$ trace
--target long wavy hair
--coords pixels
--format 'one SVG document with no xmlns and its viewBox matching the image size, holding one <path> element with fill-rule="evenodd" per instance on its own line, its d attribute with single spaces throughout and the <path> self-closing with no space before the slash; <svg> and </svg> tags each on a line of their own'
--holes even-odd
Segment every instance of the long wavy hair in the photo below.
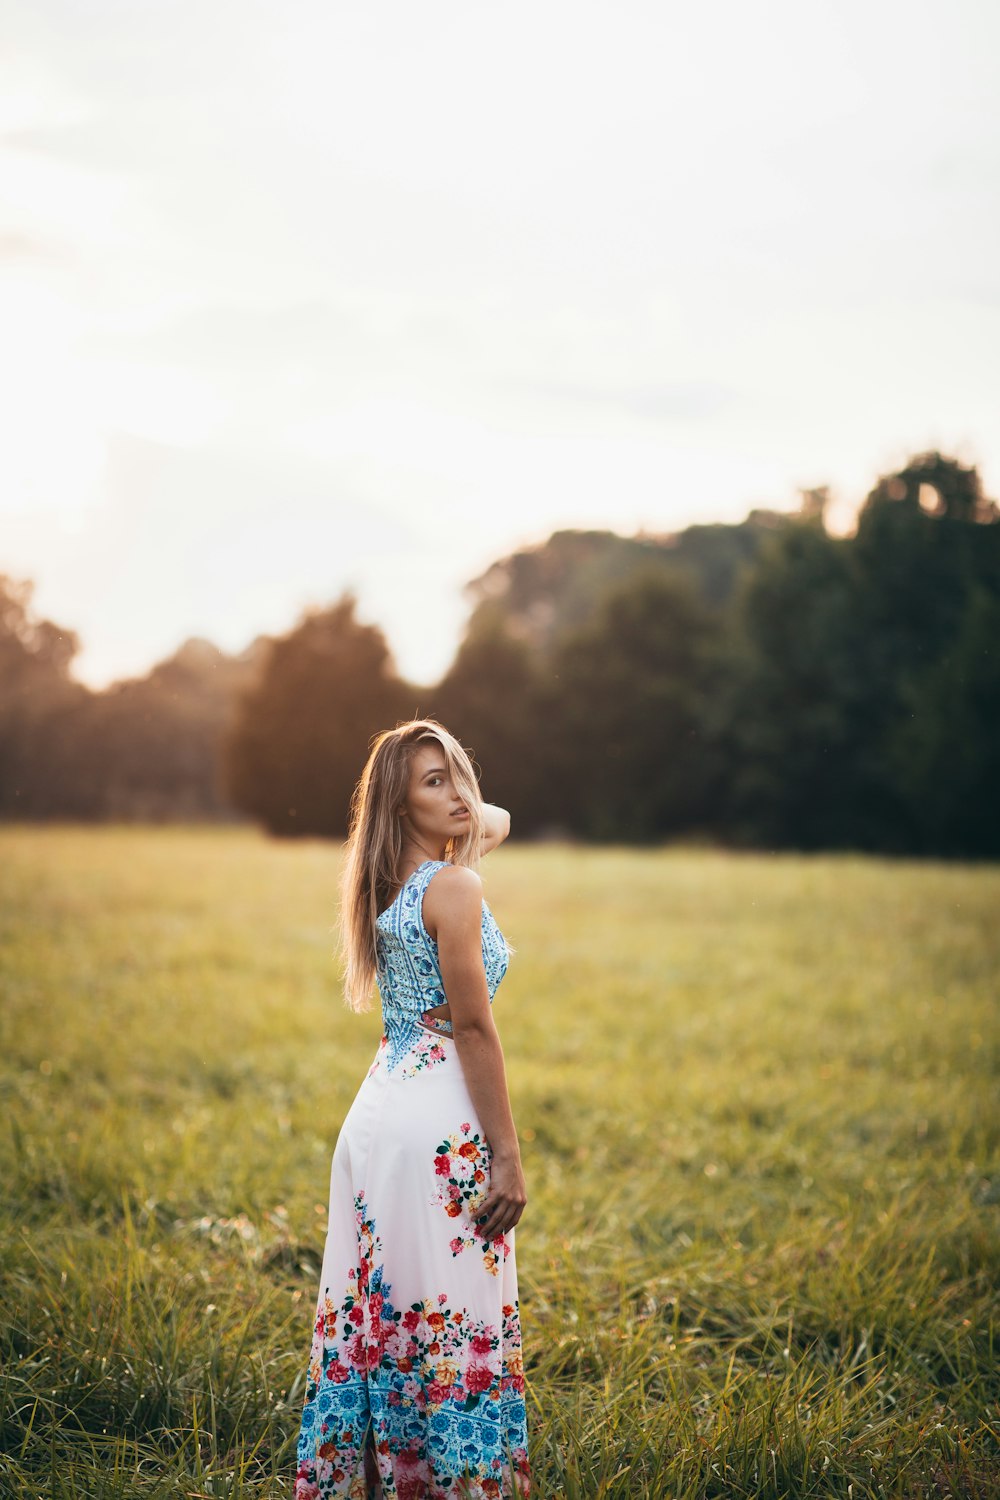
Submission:
<svg viewBox="0 0 1000 1500">
<path fill-rule="evenodd" d="M 414 719 L 378 734 L 351 799 L 348 834 L 340 885 L 340 943 L 346 1004 L 355 1012 L 370 1008 L 372 986 L 376 971 L 376 919 L 397 893 L 404 835 L 398 809 L 406 800 L 414 751 L 423 744 L 435 743 L 439 746 L 456 791 L 471 814 L 461 833 L 448 840 L 443 856 L 452 863 L 477 869 L 485 824 L 482 796 L 470 756 L 455 737 L 435 719 Z"/>
</svg>

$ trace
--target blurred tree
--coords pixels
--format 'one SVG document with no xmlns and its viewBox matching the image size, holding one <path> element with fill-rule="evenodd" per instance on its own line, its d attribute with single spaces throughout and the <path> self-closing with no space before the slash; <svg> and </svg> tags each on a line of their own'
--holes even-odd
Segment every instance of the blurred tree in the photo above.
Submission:
<svg viewBox="0 0 1000 1500">
<path fill-rule="evenodd" d="M 564 829 L 590 837 L 643 841 L 692 828 L 759 844 L 1000 855 L 994 788 L 998 757 L 996 629 L 1000 578 L 1000 509 L 984 496 L 978 472 L 933 450 L 878 480 L 861 510 L 854 538 L 832 539 L 823 528 L 827 489 L 805 490 L 797 515 L 756 510 L 739 526 L 694 526 L 669 537 L 568 530 L 501 560 L 468 587 L 476 603 L 464 642 L 438 688 L 419 691 L 399 681 L 380 631 L 357 622 L 350 594 L 328 610 L 311 610 L 287 637 L 259 640 L 235 660 L 204 641 L 190 641 L 144 676 L 94 694 L 68 676 L 78 637 L 30 613 L 32 585 L 0 576 L 0 816 L 147 818 L 253 816 L 274 832 L 343 835 L 351 790 L 375 732 L 415 713 L 435 713 L 481 758 L 490 780 L 485 795 L 510 807 L 516 834 Z"/>
<path fill-rule="evenodd" d="M 690 576 L 703 600 L 712 607 L 723 608 L 770 532 L 787 518 L 774 512 L 755 509 L 743 523 L 694 525 L 674 534 L 646 534 L 627 538 L 608 531 L 560 530 L 538 546 L 520 549 L 495 563 L 466 588 L 475 605 L 469 632 L 476 632 L 480 625 L 501 622 L 510 636 L 526 641 L 538 654 L 549 655 L 563 639 L 590 620 L 598 601 L 639 571 Z"/>
<path fill-rule="evenodd" d="M 68 677 L 69 668 L 80 647 L 77 634 L 32 616 L 30 605 L 34 584 L 0 577 L 0 816 L 36 819 L 64 818 L 103 819 L 231 818 L 217 781 L 217 743 L 234 688 L 252 669 L 253 649 L 235 662 L 206 641 L 191 640 L 142 679 L 123 681 L 97 693 Z"/>
<path fill-rule="evenodd" d="M 984 498 L 978 474 L 935 452 L 917 455 L 901 472 L 881 478 L 865 501 L 851 552 L 854 580 L 851 626 L 862 694 L 856 760 L 859 783 L 858 814 L 868 830 L 868 846 L 919 851 L 981 852 L 992 821 L 976 804 L 984 792 L 972 762 L 989 763 L 997 752 L 989 737 L 988 719 L 974 701 L 990 661 L 975 654 L 985 648 L 982 623 L 990 617 L 989 602 L 1000 586 L 1000 516 L 994 503 Z M 943 746 L 949 742 L 956 751 L 956 774 L 935 790 L 931 767 L 943 774 Z M 952 737 L 958 724 L 965 724 L 972 738 L 959 755 Z M 917 757 L 913 768 L 905 764 L 904 746 Z M 934 721 L 947 705 L 950 723 Z M 979 827 L 979 840 L 969 838 L 973 823 Z"/>
<path fill-rule="evenodd" d="M 895 777 L 917 833 L 917 852 L 994 858 L 1000 855 L 1000 654 L 1000 576 L 992 589 L 978 583 L 967 597 L 959 627 L 947 654 L 936 659 L 917 677 L 903 684 L 901 716 L 889 727 L 886 746 L 887 767 Z"/>
<path fill-rule="evenodd" d="M 83 698 L 64 727 L 76 754 L 75 791 L 76 811 L 81 815 L 132 821 L 231 820 L 235 817 L 219 777 L 219 747 L 237 695 L 254 678 L 261 651 L 257 643 L 239 658 L 229 657 L 209 641 L 191 637 L 171 657 L 155 665 L 145 677 L 122 680 Z"/>
<path fill-rule="evenodd" d="M 554 705 L 548 793 L 553 812 L 573 830 L 593 839 L 646 842 L 685 830 L 705 828 L 713 819 L 718 765 L 703 733 L 706 700 L 713 690 L 718 625 L 690 579 L 655 568 L 638 571 L 604 598 L 591 621 L 566 639 L 554 655 L 553 666 L 558 682 Z"/>
<path fill-rule="evenodd" d="M 762 554 L 738 602 L 729 642 L 725 691 L 713 712 L 713 733 L 730 765 L 729 819 L 734 835 L 751 842 L 815 848 L 845 846 L 902 852 L 927 848 L 928 831 L 915 779 L 901 772 L 902 726 L 922 703 L 924 765 L 931 765 L 929 717 L 943 701 L 941 679 L 977 584 L 1000 578 L 1000 535 L 995 506 L 983 499 L 977 475 L 938 454 L 919 455 L 902 472 L 881 478 L 864 503 L 854 539 L 831 539 L 806 514 L 785 524 Z M 938 842 L 945 836 L 942 811 L 936 825 Z"/>
<path fill-rule="evenodd" d="M 69 678 L 69 667 L 80 646 L 76 633 L 34 616 L 30 605 L 36 584 L 30 580 L 16 580 L 6 574 L 0 575 L 0 816 L 30 818 L 48 815 L 62 781 L 62 773 L 72 766 L 72 750 L 58 728 L 87 695 L 87 690 Z"/>
<path fill-rule="evenodd" d="M 829 537 L 819 524 L 791 520 L 773 534 L 734 605 L 724 653 L 723 686 L 707 709 L 709 737 L 727 766 L 724 820 L 739 842 L 815 847 L 840 845 L 848 834 L 853 794 L 851 726 L 854 718 L 855 668 L 845 629 L 851 606 L 850 543 Z"/>
<path fill-rule="evenodd" d="M 913 456 L 904 468 L 880 479 L 866 500 L 866 509 L 876 508 L 886 501 L 896 502 L 901 509 L 911 511 L 919 509 L 932 516 L 945 516 L 954 521 L 990 524 L 1000 519 L 1000 511 L 996 503 L 985 496 L 980 476 L 975 466 L 966 467 L 934 450 Z"/>
<path fill-rule="evenodd" d="M 223 745 L 224 785 L 233 803 L 275 834 L 343 836 L 346 832 L 350 798 L 375 733 L 411 715 L 412 690 L 397 677 L 381 630 L 356 621 L 356 598 L 348 592 L 330 609 L 309 609 L 289 635 L 271 641 L 259 677 L 241 697 Z"/>
<path fill-rule="evenodd" d="M 446 725 L 476 757 L 485 772 L 484 796 L 510 810 L 513 831 L 520 835 L 535 832 L 548 821 L 547 750 L 551 728 L 544 690 L 552 675 L 525 641 L 511 637 L 499 615 L 485 610 L 477 615 L 443 681 L 429 694 L 430 712 Z"/>
</svg>

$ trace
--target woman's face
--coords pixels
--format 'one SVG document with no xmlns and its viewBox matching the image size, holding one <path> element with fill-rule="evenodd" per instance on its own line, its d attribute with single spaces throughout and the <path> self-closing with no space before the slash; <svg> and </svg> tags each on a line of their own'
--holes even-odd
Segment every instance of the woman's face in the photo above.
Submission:
<svg viewBox="0 0 1000 1500">
<path fill-rule="evenodd" d="M 469 813 L 451 778 L 442 749 L 436 743 L 419 745 L 411 757 L 409 783 L 405 805 L 408 831 L 422 843 L 430 842 L 442 845 L 450 838 L 460 836 L 469 826 Z"/>
</svg>

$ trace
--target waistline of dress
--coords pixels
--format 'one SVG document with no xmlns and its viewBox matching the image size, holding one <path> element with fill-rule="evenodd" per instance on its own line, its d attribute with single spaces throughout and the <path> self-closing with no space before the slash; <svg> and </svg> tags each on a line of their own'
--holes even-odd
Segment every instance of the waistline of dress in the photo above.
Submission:
<svg viewBox="0 0 1000 1500">
<path fill-rule="evenodd" d="M 454 1040 L 452 1021 L 442 1017 L 421 1017 L 414 1018 L 417 1026 L 438 1036 Z"/>
</svg>

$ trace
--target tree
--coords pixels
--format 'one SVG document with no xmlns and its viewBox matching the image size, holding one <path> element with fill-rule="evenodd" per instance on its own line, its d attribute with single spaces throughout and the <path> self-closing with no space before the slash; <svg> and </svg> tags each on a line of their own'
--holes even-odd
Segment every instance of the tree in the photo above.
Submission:
<svg viewBox="0 0 1000 1500">
<path fill-rule="evenodd" d="M 848 630 L 852 598 L 849 543 L 829 537 L 819 526 L 798 520 L 778 530 L 763 551 L 735 606 L 725 652 L 724 688 L 711 708 L 712 736 L 728 765 L 725 820 L 740 843 L 817 847 L 841 845 L 853 837 L 854 775 L 857 673 Z"/>
<path fill-rule="evenodd" d="M 969 594 L 959 628 L 947 654 L 938 659 L 904 689 L 903 711 L 887 737 L 887 759 L 918 834 L 918 852 L 996 858 L 1000 853 L 1000 653 L 1000 592 L 978 584 Z"/>
<path fill-rule="evenodd" d="M 411 690 L 397 677 L 382 632 L 355 619 L 356 598 L 348 592 L 331 609 L 308 609 L 293 632 L 270 643 L 259 678 L 239 700 L 234 721 L 223 743 L 223 780 L 232 802 L 275 834 L 342 836 L 346 833 L 350 798 L 375 734 L 410 715 Z"/>
<path fill-rule="evenodd" d="M 919 455 L 899 473 L 881 477 L 865 502 L 854 539 L 831 539 L 807 517 L 787 523 L 764 549 L 739 601 L 730 638 L 726 693 L 721 697 L 715 726 L 731 767 L 730 820 L 734 835 L 751 842 L 816 848 L 843 846 L 903 852 L 945 847 L 947 818 L 963 825 L 969 812 L 930 794 L 949 731 L 935 717 L 945 713 L 988 734 L 988 716 L 966 702 L 950 664 L 957 649 L 968 664 L 966 681 L 979 683 L 991 668 L 977 657 L 985 626 L 966 624 L 971 596 L 980 588 L 991 590 L 1000 576 L 1000 532 L 993 504 L 983 499 L 977 473 L 933 454 Z M 982 783 L 982 772 L 972 769 L 967 749 L 966 794 Z M 905 761 L 909 752 L 926 768 L 922 778 Z M 928 822 L 930 807 L 938 807 L 937 821 Z"/>
<path fill-rule="evenodd" d="M 511 637 L 501 620 L 482 612 L 474 622 L 444 679 L 430 695 L 430 712 L 449 728 L 480 762 L 488 779 L 484 791 L 488 801 L 498 801 L 510 811 L 514 834 L 530 833 L 544 827 L 549 817 L 548 788 L 550 721 L 545 688 L 552 677 L 525 641 Z"/>
<path fill-rule="evenodd" d="M 595 602 L 619 587 L 626 587 L 634 574 L 660 571 L 672 577 L 681 574 L 694 581 L 704 602 L 717 610 L 727 605 L 743 573 L 751 566 L 764 540 L 787 517 L 773 511 L 755 510 L 741 523 L 692 525 L 677 533 L 622 536 L 609 531 L 559 530 L 539 545 L 523 548 L 501 559 L 466 586 L 475 606 L 469 632 L 500 622 L 511 637 L 523 640 L 544 657 L 551 654 L 562 640 L 592 620 Z"/>
<path fill-rule="evenodd" d="M 853 596 L 849 622 L 859 687 L 856 763 L 858 817 L 866 832 L 866 847 L 926 851 L 928 830 L 908 776 L 900 763 L 898 749 L 918 704 L 922 719 L 946 702 L 939 688 L 967 624 L 971 602 L 978 590 L 995 591 L 1000 579 L 1000 531 L 995 504 L 984 499 L 978 473 L 934 453 L 918 455 L 898 473 L 881 478 L 867 498 L 851 548 Z M 952 696 L 952 712 L 959 712 L 957 697 Z"/>
<path fill-rule="evenodd" d="M 80 646 L 77 634 L 33 615 L 31 604 L 35 583 L 0 574 L 0 814 L 9 817 L 48 816 L 60 794 L 64 772 L 72 773 L 73 747 L 58 730 L 61 717 L 71 713 L 88 691 L 69 677 L 69 667 Z"/>
<path fill-rule="evenodd" d="M 233 818 L 218 778 L 219 746 L 237 694 L 253 676 L 254 647 L 239 660 L 227 656 L 209 641 L 191 637 L 170 658 L 155 664 L 145 676 L 118 681 L 82 700 L 66 726 L 76 750 L 78 770 L 74 779 L 77 810 L 82 815 L 132 821 L 224 820 Z"/>
<path fill-rule="evenodd" d="M 703 732 L 706 699 L 711 694 L 717 626 L 691 580 L 655 569 L 640 571 L 606 596 L 591 622 L 566 639 L 552 662 L 557 681 L 550 796 L 562 817 L 574 830 L 594 839 L 648 842 L 688 829 L 704 827 L 713 817 L 716 766 Z"/>
</svg>

